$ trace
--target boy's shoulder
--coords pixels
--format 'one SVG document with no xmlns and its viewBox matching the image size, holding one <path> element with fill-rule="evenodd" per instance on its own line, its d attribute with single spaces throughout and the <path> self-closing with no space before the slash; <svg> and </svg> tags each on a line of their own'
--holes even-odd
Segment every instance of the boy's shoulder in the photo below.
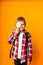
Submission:
<svg viewBox="0 0 43 65">
<path fill-rule="evenodd" d="M 30 32 L 26 31 L 25 33 L 27 36 L 31 36 Z"/>
</svg>

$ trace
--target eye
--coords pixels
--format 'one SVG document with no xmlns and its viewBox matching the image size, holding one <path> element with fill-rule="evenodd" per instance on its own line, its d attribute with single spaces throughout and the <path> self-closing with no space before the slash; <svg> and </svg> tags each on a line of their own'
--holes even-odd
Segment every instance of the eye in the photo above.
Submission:
<svg viewBox="0 0 43 65">
<path fill-rule="evenodd" d="M 23 25 L 25 24 L 20 24 Z"/>
<path fill-rule="evenodd" d="M 18 21 L 16 24 L 16 28 L 17 26 L 19 28 L 21 25 L 20 21 L 19 23 Z"/>
</svg>

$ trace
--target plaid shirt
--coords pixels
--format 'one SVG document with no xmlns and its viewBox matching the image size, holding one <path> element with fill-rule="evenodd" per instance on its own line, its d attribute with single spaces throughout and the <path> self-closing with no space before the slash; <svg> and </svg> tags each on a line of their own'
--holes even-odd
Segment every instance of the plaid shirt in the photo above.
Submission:
<svg viewBox="0 0 43 65">
<path fill-rule="evenodd" d="M 26 35 L 25 34 L 23 35 L 22 44 L 21 56 L 20 63 L 28 61 L 31 61 L 32 59 L 32 45 L 31 36 L 28 32 L 28 42 L 26 42 Z M 9 44 L 12 44 L 11 52 L 11 56 L 14 57 L 12 58 L 16 60 L 17 59 L 18 51 L 18 36 L 20 35 L 15 35 L 15 31 L 13 31 L 12 34 L 11 34 L 9 39 L 8 40 Z"/>
</svg>

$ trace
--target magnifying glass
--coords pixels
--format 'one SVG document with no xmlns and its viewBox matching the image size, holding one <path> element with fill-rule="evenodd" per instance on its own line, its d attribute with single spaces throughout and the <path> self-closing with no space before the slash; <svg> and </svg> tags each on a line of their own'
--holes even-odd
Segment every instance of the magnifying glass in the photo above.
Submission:
<svg viewBox="0 0 43 65">
<path fill-rule="evenodd" d="M 16 27 L 19 28 L 20 28 L 21 24 L 19 21 L 16 23 Z"/>
</svg>

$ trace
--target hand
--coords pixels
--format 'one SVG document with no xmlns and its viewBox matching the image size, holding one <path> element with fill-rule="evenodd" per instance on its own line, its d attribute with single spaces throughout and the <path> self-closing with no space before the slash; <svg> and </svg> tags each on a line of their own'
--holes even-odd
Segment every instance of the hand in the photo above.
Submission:
<svg viewBox="0 0 43 65">
<path fill-rule="evenodd" d="M 29 61 L 28 60 L 27 65 L 30 65 L 31 62 Z"/>
<path fill-rule="evenodd" d="M 21 31 L 19 30 L 21 29 L 17 28 L 16 27 L 15 34 L 17 34 Z"/>
</svg>

